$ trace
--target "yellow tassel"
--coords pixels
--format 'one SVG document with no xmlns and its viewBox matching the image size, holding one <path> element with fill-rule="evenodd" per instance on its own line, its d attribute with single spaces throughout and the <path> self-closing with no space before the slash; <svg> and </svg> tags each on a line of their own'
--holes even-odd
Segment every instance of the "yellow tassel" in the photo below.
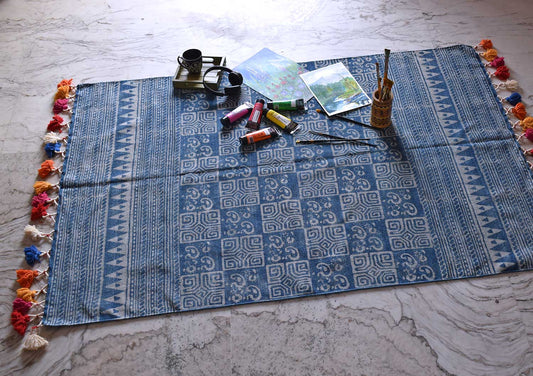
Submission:
<svg viewBox="0 0 533 376">
<path fill-rule="evenodd" d="M 28 302 L 36 302 L 34 298 L 37 293 L 37 291 L 31 290 L 27 288 L 20 288 L 16 290 L 17 294 L 17 297 L 22 299 Z"/>
<path fill-rule="evenodd" d="M 58 99 L 64 99 L 69 97 L 70 91 L 70 86 L 66 85 L 64 86 L 60 86 L 57 91 L 55 95 L 54 100 L 55 101 Z"/>
<path fill-rule="evenodd" d="M 496 49 L 489 49 L 485 52 L 480 54 L 482 55 L 481 56 L 490 62 L 494 60 L 497 56 L 498 58 L 498 53 Z"/>
<path fill-rule="evenodd" d="M 37 195 L 47 191 L 53 187 L 53 185 L 47 182 L 43 181 L 37 181 L 33 186 L 35 191 L 35 195 L 36 193 Z"/>
</svg>

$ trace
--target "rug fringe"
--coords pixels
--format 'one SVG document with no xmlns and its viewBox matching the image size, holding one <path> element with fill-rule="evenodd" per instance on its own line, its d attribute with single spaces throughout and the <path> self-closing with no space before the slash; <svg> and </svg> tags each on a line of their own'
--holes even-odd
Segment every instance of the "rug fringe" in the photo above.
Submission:
<svg viewBox="0 0 533 376">
<path fill-rule="evenodd" d="M 55 183 L 44 180 L 35 181 L 34 187 L 35 195 L 32 199 L 31 221 L 48 227 L 50 231 L 43 231 L 32 224 L 25 225 L 24 234 L 40 244 L 46 241 L 52 242 L 53 238 L 56 213 L 48 213 L 49 206 L 58 206 L 59 195 L 52 197 L 48 196 L 48 192 L 59 191 L 60 187 L 59 180 L 63 171 L 63 164 L 70 126 L 70 121 L 66 122 L 60 114 L 72 115 L 72 106 L 77 88 L 72 84 L 73 79 L 65 79 L 58 83 L 52 110 L 53 116 L 47 127 L 47 133 L 43 136 L 44 150 L 49 158 L 42 163 L 37 175 L 42 179 L 54 178 L 59 181 Z M 14 330 L 24 337 L 22 349 L 31 351 L 43 349 L 48 345 L 48 341 L 39 334 L 44 313 L 44 299 L 37 302 L 37 298 L 41 295 L 45 296 L 48 280 L 48 267 L 42 270 L 36 269 L 17 269 L 17 281 L 21 287 L 17 291 L 17 297 L 13 302 L 11 321 Z M 30 268 L 50 256 L 51 247 L 46 251 L 39 250 L 35 244 L 24 248 L 25 259 Z M 37 321 L 36 325 L 32 326 L 28 334 L 27 331 L 28 325 L 33 321 Z M 36 290 L 31 289 L 34 285 L 38 286 Z"/>
<path fill-rule="evenodd" d="M 473 47 L 477 50 L 480 50 L 479 55 L 487 61 L 484 65 L 493 84 L 493 86 L 497 92 L 503 91 L 511 94 L 504 96 L 497 95 L 504 108 L 506 114 L 513 130 L 520 128 L 522 132 L 518 137 L 517 140 L 522 150 L 529 168 L 533 171 L 533 165 L 532 161 L 528 159 L 533 155 L 532 151 L 533 141 L 533 117 L 529 116 L 522 100 L 522 96 L 517 92 L 520 88 L 519 83 L 515 80 L 510 79 L 510 72 L 505 63 L 504 57 L 498 56 L 498 52 L 494 47 L 492 41 L 488 39 L 484 39 L 477 45 Z M 511 121 L 511 115 L 517 119 L 516 121 Z"/>
</svg>

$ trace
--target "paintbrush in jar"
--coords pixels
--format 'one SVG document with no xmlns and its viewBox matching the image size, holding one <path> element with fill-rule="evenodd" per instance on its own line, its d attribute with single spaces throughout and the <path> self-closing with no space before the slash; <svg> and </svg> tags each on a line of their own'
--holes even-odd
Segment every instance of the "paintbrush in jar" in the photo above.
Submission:
<svg viewBox="0 0 533 376">
<path fill-rule="evenodd" d="M 388 69 L 390 54 L 390 49 L 386 49 L 384 50 L 385 54 L 384 63 L 384 68 L 383 85 L 385 85 L 385 83 L 388 78 Z M 384 90 L 381 90 L 380 96 L 380 100 L 383 100 Z"/>
</svg>

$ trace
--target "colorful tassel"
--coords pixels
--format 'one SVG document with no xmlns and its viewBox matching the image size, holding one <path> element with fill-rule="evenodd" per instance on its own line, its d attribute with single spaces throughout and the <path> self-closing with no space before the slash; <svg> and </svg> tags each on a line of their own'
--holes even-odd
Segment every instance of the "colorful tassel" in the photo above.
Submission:
<svg viewBox="0 0 533 376">
<path fill-rule="evenodd" d="M 29 288 L 21 288 L 17 289 L 17 297 L 24 300 L 28 302 L 35 302 L 35 299 L 34 299 L 38 292 L 34 290 L 30 290 Z"/>
<path fill-rule="evenodd" d="M 533 129 L 533 117 L 528 116 L 522 120 L 515 123 L 515 126 L 518 125 L 525 131 L 526 131 L 529 129 Z"/>
<path fill-rule="evenodd" d="M 37 240 L 43 238 L 51 238 L 53 232 L 49 233 L 44 233 L 38 230 L 35 226 L 31 225 L 26 225 L 24 229 L 24 231 L 25 235 L 30 236 L 32 239 Z"/>
<path fill-rule="evenodd" d="M 19 312 L 24 315 L 27 315 L 29 311 L 33 305 L 31 302 L 27 302 L 24 300 L 20 298 L 16 298 L 13 302 L 13 311 L 15 312 Z"/>
<path fill-rule="evenodd" d="M 73 78 L 69 79 L 64 79 L 57 84 L 57 88 L 59 88 L 63 86 L 67 86 L 72 87 Z"/>
<path fill-rule="evenodd" d="M 53 108 L 53 112 L 54 114 L 58 114 L 69 109 L 68 103 L 68 99 L 57 99 L 54 103 Z"/>
<path fill-rule="evenodd" d="M 518 81 L 514 80 L 509 80 L 502 82 L 495 85 L 495 88 L 498 89 L 502 89 L 502 88 L 506 89 L 510 91 L 515 91 L 519 89 L 519 85 Z"/>
<path fill-rule="evenodd" d="M 497 68 L 505 65 L 504 58 L 505 57 L 496 57 L 489 63 L 485 65 L 495 68 Z"/>
<path fill-rule="evenodd" d="M 39 205 L 57 205 L 57 203 L 58 197 L 52 198 L 50 198 L 46 192 L 44 192 L 37 195 L 33 196 L 32 201 L 32 207 L 36 207 Z"/>
<path fill-rule="evenodd" d="M 53 158 L 56 154 L 61 154 L 61 144 L 59 143 L 50 143 L 46 144 L 44 149 L 46 153 L 49 158 Z"/>
<path fill-rule="evenodd" d="M 520 120 L 524 120 L 527 116 L 527 112 L 525 106 L 522 102 L 518 102 L 511 110 L 512 114 Z"/>
<path fill-rule="evenodd" d="M 43 192 L 39 194 L 34 196 L 32 199 L 32 206 L 35 207 L 39 205 L 43 205 L 48 203 L 50 199 L 47 193 L 45 192 Z"/>
<path fill-rule="evenodd" d="M 43 142 L 46 144 L 51 143 L 60 143 L 65 141 L 66 137 L 61 137 L 58 133 L 52 132 L 47 132 L 43 138 Z"/>
<path fill-rule="evenodd" d="M 17 277 L 17 281 L 21 287 L 30 288 L 35 278 L 40 275 L 39 271 L 35 270 L 28 270 L 20 269 L 16 271 Z"/>
<path fill-rule="evenodd" d="M 25 255 L 25 259 L 28 264 L 28 265 L 33 266 L 36 262 L 40 262 L 40 258 L 43 253 L 34 245 L 29 246 L 31 247 L 25 247 L 24 250 Z"/>
<path fill-rule="evenodd" d="M 521 98 L 522 99 L 520 94 L 516 92 L 513 92 L 513 93 L 504 99 L 510 104 L 514 106 L 521 102 Z"/>
<path fill-rule="evenodd" d="M 58 115 L 54 115 L 52 120 L 48 123 L 47 130 L 51 132 L 56 132 L 61 133 L 63 129 L 64 126 L 67 126 L 62 122 L 64 121 L 62 117 Z"/>
<path fill-rule="evenodd" d="M 41 178 L 45 178 L 51 174 L 52 173 L 58 171 L 58 170 L 55 166 L 53 160 L 45 160 L 41 165 L 40 169 L 38 170 L 38 174 Z"/>
<path fill-rule="evenodd" d="M 48 182 L 44 181 L 36 181 L 33 186 L 34 188 L 35 194 L 37 194 L 37 195 L 55 188 L 59 188 L 57 184 L 52 184 Z"/>
<path fill-rule="evenodd" d="M 69 98 L 70 94 L 70 86 L 66 85 L 59 87 L 55 95 L 54 100 L 63 99 Z"/>
<path fill-rule="evenodd" d="M 486 50 L 488 50 L 493 48 L 493 44 L 491 40 L 489 39 L 483 39 L 479 44 L 478 46 Z"/>
<path fill-rule="evenodd" d="M 44 348 L 48 345 L 48 341 L 39 335 L 39 326 L 33 326 L 31 329 L 30 333 L 24 340 L 22 348 L 25 350 L 33 351 L 38 350 L 42 348 Z"/>
<path fill-rule="evenodd" d="M 13 311 L 11 315 L 11 322 L 14 329 L 22 336 L 24 335 L 27 329 L 28 324 L 30 321 L 30 317 L 21 313 L 17 311 Z"/>
<path fill-rule="evenodd" d="M 497 68 L 497 70 L 489 75 L 494 76 L 500 80 L 504 81 L 508 79 L 510 77 L 510 73 L 508 68 L 505 66 L 501 66 Z"/>
<path fill-rule="evenodd" d="M 31 219 L 32 221 L 36 221 L 46 217 L 50 215 L 46 212 L 49 207 L 48 205 L 42 205 L 42 204 L 35 207 L 32 207 L 31 214 Z"/>
<path fill-rule="evenodd" d="M 491 48 L 486 50 L 486 52 L 482 53 L 481 52 L 481 56 L 487 60 L 487 61 L 492 62 L 497 56 L 498 58 L 498 53 L 496 49 Z"/>
<path fill-rule="evenodd" d="M 526 131 L 517 139 L 519 140 L 523 137 L 524 137 L 530 141 L 533 142 L 533 128 L 528 128 L 530 129 L 526 129 Z"/>
<path fill-rule="evenodd" d="M 39 194 L 34 196 L 32 199 L 32 206 L 35 207 L 41 204 L 42 205 L 48 204 L 51 203 L 56 203 L 55 200 L 50 199 L 50 198 L 46 192 L 43 192 Z"/>
</svg>

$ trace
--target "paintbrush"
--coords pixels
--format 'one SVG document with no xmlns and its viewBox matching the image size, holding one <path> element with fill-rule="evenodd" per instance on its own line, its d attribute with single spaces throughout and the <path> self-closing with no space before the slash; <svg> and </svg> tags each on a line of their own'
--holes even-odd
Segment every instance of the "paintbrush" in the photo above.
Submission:
<svg viewBox="0 0 533 376">
<path fill-rule="evenodd" d="M 337 115 L 333 115 L 329 118 L 332 118 L 345 121 L 352 123 L 357 124 L 361 126 L 368 127 L 373 129 L 377 129 L 376 128 L 368 124 L 363 123 L 356 120 L 351 119 L 343 116 Z M 321 109 L 316 109 L 316 112 L 323 114 L 327 116 L 327 113 Z"/>
<path fill-rule="evenodd" d="M 340 144 L 353 143 L 365 145 L 375 147 L 376 145 L 354 139 L 337 139 L 333 140 L 296 140 L 295 142 L 298 144 Z"/>
<path fill-rule="evenodd" d="M 383 100 L 388 100 L 390 97 L 391 91 L 394 84 L 394 82 L 388 78 L 384 80 L 383 85 Z"/>
<path fill-rule="evenodd" d="M 381 94 L 381 79 L 379 67 L 379 62 L 376 62 L 375 64 L 376 68 L 377 84 L 378 82 L 377 89 L 377 97 L 379 98 Z"/>
<path fill-rule="evenodd" d="M 376 145 L 364 142 L 370 139 L 364 138 L 358 139 L 348 138 L 315 131 L 309 129 L 309 133 L 325 137 L 331 138 L 334 140 L 297 140 L 296 143 L 339 143 L 352 142 L 366 145 L 371 146 L 376 146 Z"/>
<path fill-rule="evenodd" d="M 356 139 L 352 139 L 340 136 L 333 135 L 325 133 L 309 130 L 309 133 L 316 135 L 327 137 L 339 140 L 357 141 L 360 140 L 371 140 L 368 138 Z"/>
<path fill-rule="evenodd" d="M 388 69 L 390 54 L 390 49 L 385 49 L 384 52 L 385 52 L 384 65 L 384 71 L 383 82 L 385 85 L 385 82 L 388 78 Z M 380 100 L 383 100 L 383 91 L 385 90 L 382 90 L 380 94 Z"/>
</svg>

